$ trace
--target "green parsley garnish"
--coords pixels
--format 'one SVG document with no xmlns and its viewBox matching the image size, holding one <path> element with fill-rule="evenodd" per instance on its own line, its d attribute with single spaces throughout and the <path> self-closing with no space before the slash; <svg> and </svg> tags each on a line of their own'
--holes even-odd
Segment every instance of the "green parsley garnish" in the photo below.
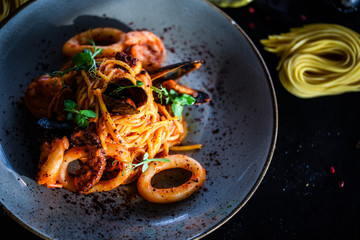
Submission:
<svg viewBox="0 0 360 240">
<path fill-rule="evenodd" d="M 178 94 L 175 90 L 171 89 L 170 91 L 167 91 L 167 89 L 161 86 L 158 88 L 151 86 L 152 90 L 157 93 L 159 98 L 160 98 L 160 103 L 162 104 L 163 99 L 165 99 L 165 104 L 169 104 L 171 101 L 172 112 L 173 110 L 174 115 L 178 117 L 180 121 L 184 105 L 185 106 L 189 106 L 194 104 L 196 100 L 195 98 L 187 94 L 183 94 L 179 95 Z"/>
<path fill-rule="evenodd" d="M 135 87 L 139 87 L 143 85 L 143 82 L 141 81 L 136 81 L 136 85 L 124 86 L 122 86 L 118 84 L 116 85 L 120 86 L 114 90 L 109 94 L 113 96 L 115 95 L 118 95 L 119 92 L 125 89 Z"/>
<path fill-rule="evenodd" d="M 166 162 L 170 162 L 170 160 L 166 158 L 155 158 L 149 159 L 149 154 L 146 152 L 143 157 L 143 161 L 142 161 L 139 163 L 135 164 L 131 164 L 131 169 L 134 169 L 142 165 L 142 172 L 146 171 L 149 166 L 148 164 L 151 162 L 158 161 Z"/>
<path fill-rule="evenodd" d="M 82 52 L 75 55 L 72 59 L 72 61 L 74 65 L 74 70 L 79 71 L 84 70 L 89 72 L 91 77 L 96 77 L 97 73 L 96 69 L 96 65 L 95 56 L 99 54 L 104 50 L 102 49 L 98 49 L 93 41 L 91 39 L 91 42 L 94 47 L 93 54 L 90 50 L 86 49 Z"/>
<path fill-rule="evenodd" d="M 65 100 L 64 103 L 65 108 L 64 110 L 69 112 L 67 115 L 67 119 L 69 120 L 73 120 L 75 117 L 75 120 L 78 126 L 82 128 L 88 128 L 89 124 L 88 119 L 97 117 L 97 114 L 91 110 L 79 110 L 75 109 L 79 106 L 72 100 Z"/>
<path fill-rule="evenodd" d="M 123 170 L 125 171 L 129 171 L 133 170 L 138 167 L 142 165 L 142 172 L 146 171 L 148 169 L 150 161 L 151 162 L 159 161 L 164 162 L 170 162 L 170 160 L 166 158 L 155 158 L 149 159 L 149 154 L 146 152 L 143 157 L 143 161 L 140 162 L 136 164 L 130 163 L 130 166 Z M 116 161 L 115 161 L 111 164 L 115 164 Z M 124 171 L 123 174 L 125 173 Z"/>
<path fill-rule="evenodd" d="M 92 39 L 88 39 L 89 43 L 93 45 L 93 52 L 88 49 L 86 49 L 82 52 L 78 53 L 74 56 L 73 55 L 72 62 L 74 66 L 74 67 L 68 69 L 64 71 L 54 71 L 53 73 L 47 74 L 53 77 L 60 77 L 73 70 L 79 71 L 84 70 L 89 72 L 90 76 L 94 78 L 97 76 L 96 65 L 95 57 L 100 54 L 102 53 L 103 49 L 101 49 L 97 48 L 93 39 L 91 38 Z"/>
</svg>

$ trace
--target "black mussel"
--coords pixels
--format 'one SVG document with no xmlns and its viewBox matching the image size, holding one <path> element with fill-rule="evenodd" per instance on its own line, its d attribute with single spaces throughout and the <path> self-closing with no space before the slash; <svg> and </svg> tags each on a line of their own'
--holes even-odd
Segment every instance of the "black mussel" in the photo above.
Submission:
<svg viewBox="0 0 360 240">
<path fill-rule="evenodd" d="M 73 132 L 76 127 L 75 123 L 71 121 L 61 121 L 63 122 L 51 120 L 47 118 L 42 118 L 38 120 L 37 124 L 39 132 L 41 132 L 41 135 L 46 137 L 47 138 L 51 139 L 54 137 L 60 137 L 69 135 Z"/>
<path fill-rule="evenodd" d="M 110 97 L 106 95 L 103 95 L 103 99 L 108 110 L 108 111 L 122 115 L 131 115 L 139 113 L 139 109 L 138 111 L 135 104 L 130 98 L 123 97 L 125 98 L 118 98 Z"/>
<path fill-rule="evenodd" d="M 120 79 L 108 85 L 106 90 L 103 95 L 104 101 L 109 111 L 115 113 L 121 114 L 125 114 L 129 115 L 138 113 L 137 109 L 145 104 L 147 100 L 147 95 L 144 89 L 139 86 L 143 84 L 140 82 L 141 84 L 134 85 L 130 80 L 126 79 Z"/>
<path fill-rule="evenodd" d="M 195 104 L 196 105 L 204 104 L 210 101 L 211 100 L 210 96 L 206 93 L 202 91 L 196 90 L 194 90 L 198 93 L 197 94 L 196 96 L 192 96 L 196 99 Z"/>
<path fill-rule="evenodd" d="M 166 66 L 159 69 L 151 72 L 149 73 L 152 80 L 153 87 L 154 86 L 158 86 L 162 83 L 169 80 L 174 80 L 178 79 L 187 74 L 201 67 L 201 65 L 205 62 L 200 60 L 194 60 L 196 61 L 191 61 L 178 63 Z"/>
</svg>

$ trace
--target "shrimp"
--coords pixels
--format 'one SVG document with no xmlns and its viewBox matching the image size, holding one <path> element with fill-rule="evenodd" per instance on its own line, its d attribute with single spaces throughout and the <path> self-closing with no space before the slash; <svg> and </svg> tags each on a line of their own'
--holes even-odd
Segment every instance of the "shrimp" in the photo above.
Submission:
<svg viewBox="0 0 360 240">
<path fill-rule="evenodd" d="M 36 118 L 48 117 L 49 113 L 49 106 L 55 96 L 61 91 L 63 87 L 61 79 L 57 77 L 51 77 L 48 75 L 43 75 L 31 82 L 27 89 L 25 93 L 25 98 L 24 98 L 26 106 L 33 116 L 38 117 Z"/>
<path fill-rule="evenodd" d="M 166 157 L 171 162 L 150 162 L 147 170 L 141 174 L 138 180 L 137 186 L 139 194 L 145 199 L 151 202 L 158 203 L 170 203 L 182 200 L 188 197 L 200 188 L 203 184 L 206 176 L 206 172 L 202 166 L 196 160 L 185 155 L 181 155 L 170 155 Z M 174 168 L 182 168 L 192 172 L 192 175 L 188 181 L 180 186 L 176 187 L 160 189 L 155 188 L 151 185 L 151 181 L 154 176 L 158 173 L 164 170 L 171 169 Z"/>
<path fill-rule="evenodd" d="M 60 77 L 53 77 L 48 74 L 44 74 L 31 82 L 26 90 L 24 98 L 26 106 L 32 115 L 38 118 L 49 117 L 56 117 L 60 121 L 65 119 L 63 109 L 63 100 L 73 98 L 73 95 L 71 86 L 73 85 L 76 73 L 77 72 L 69 72 L 64 75 Z M 66 70 L 69 65 L 66 65 L 62 70 Z"/>
<path fill-rule="evenodd" d="M 125 52 L 138 59 L 139 59 L 142 64 L 143 68 L 149 71 L 157 69 L 161 67 L 165 59 L 165 48 L 161 39 L 150 31 L 132 31 L 127 33 L 125 38 L 124 45 Z"/>
<path fill-rule="evenodd" d="M 69 142 L 66 136 L 61 139 L 57 138 L 53 140 L 50 145 L 47 141 L 42 145 L 39 166 L 39 171 L 37 175 L 37 183 L 40 185 L 45 185 L 49 188 L 54 188 L 58 187 L 61 188 L 63 184 L 58 183 L 58 179 L 60 167 L 63 161 L 64 153 L 69 147 Z"/>
</svg>

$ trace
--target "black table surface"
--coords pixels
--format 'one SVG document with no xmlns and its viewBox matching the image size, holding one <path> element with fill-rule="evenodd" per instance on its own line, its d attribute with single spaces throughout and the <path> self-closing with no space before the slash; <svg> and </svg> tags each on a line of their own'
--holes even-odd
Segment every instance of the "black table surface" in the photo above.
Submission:
<svg viewBox="0 0 360 240">
<path fill-rule="evenodd" d="M 278 105 L 279 127 L 276 149 L 269 170 L 258 189 L 248 203 L 231 219 L 204 239 L 208 240 L 219 239 L 360 239 L 360 192 L 358 184 L 360 184 L 360 108 L 356 105 L 360 98 L 360 93 L 348 93 L 340 95 L 308 99 L 300 99 L 287 92 L 280 83 L 276 69 L 279 58 L 265 51 L 259 41 L 272 34 L 288 32 L 290 28 L 312 23 L 337 23 L 360 32 L 360 11 L 350 12 L 340 11 L 325 0 L 300 1 L 290 0 L 256 0 L 247 6 L 235 9 L 229 8 L 223 10 L 238 23 L 258 48 L 266 63 L 274 83 Z M 1 210 L 0 215 L 0 234 L 11 239 L 39 239 L 35 235 L 21 226 Z"/>
</svg>

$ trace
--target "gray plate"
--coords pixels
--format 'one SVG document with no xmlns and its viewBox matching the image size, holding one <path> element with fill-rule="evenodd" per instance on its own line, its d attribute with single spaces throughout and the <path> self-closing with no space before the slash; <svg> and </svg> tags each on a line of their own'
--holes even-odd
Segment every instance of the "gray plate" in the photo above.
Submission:
<svg viewBox="0 0 360 240">
<path fill-rule="evenodd" d="M 42 237 L 56 239 L 141 239 L 145 238 L 174 239 L 196 238 L 208 234 L 226 221 L 243 207 L 259 185 L 269 165 L 274 149 L 277 132 L 277 108 L 273 86 L 263 60 L 254 46 L 241 29 L 218 9 L 204 1 L 196 0 L 113 0 L 53 1 L 39 0 L 30 4 L 7 22 L 0 30 L 0 114 L 0 177 L 0 202 L 16 220 Z M 200 161 L 207 171 L 207 179 L 203 188 L 192 196 L 182 202 L 166 205 L 148 203 L 138 196 L 133 185 L 118 188 L 110 192 L 80 196 L 62 189 L 53 190 L 37 185 L 34 179 L 38 157 L 38 145 L 35 138 L 36 122 L 29 114 L 22 103 L 22 97 L 30 81 L 45 72 L 56 70 L 66 61 L 61 52 L 62 44 L 70 37 L 81 31 L 100 26 L 116 27 L 126 31 L 133 29 L 147 29 L 162 37 L 168 50 L 166 64 L 192 59 L 206 60 L 205 66 L 183 78 L 183 82 L 197 89 L 203 89 L 211 95 L 213 101 L 206 106 L 186 108 L 186 115 L 190 130 L 186 143 L 204 143 L 204 148 L 199 151 L 186 153 Z"/>
</svg>

